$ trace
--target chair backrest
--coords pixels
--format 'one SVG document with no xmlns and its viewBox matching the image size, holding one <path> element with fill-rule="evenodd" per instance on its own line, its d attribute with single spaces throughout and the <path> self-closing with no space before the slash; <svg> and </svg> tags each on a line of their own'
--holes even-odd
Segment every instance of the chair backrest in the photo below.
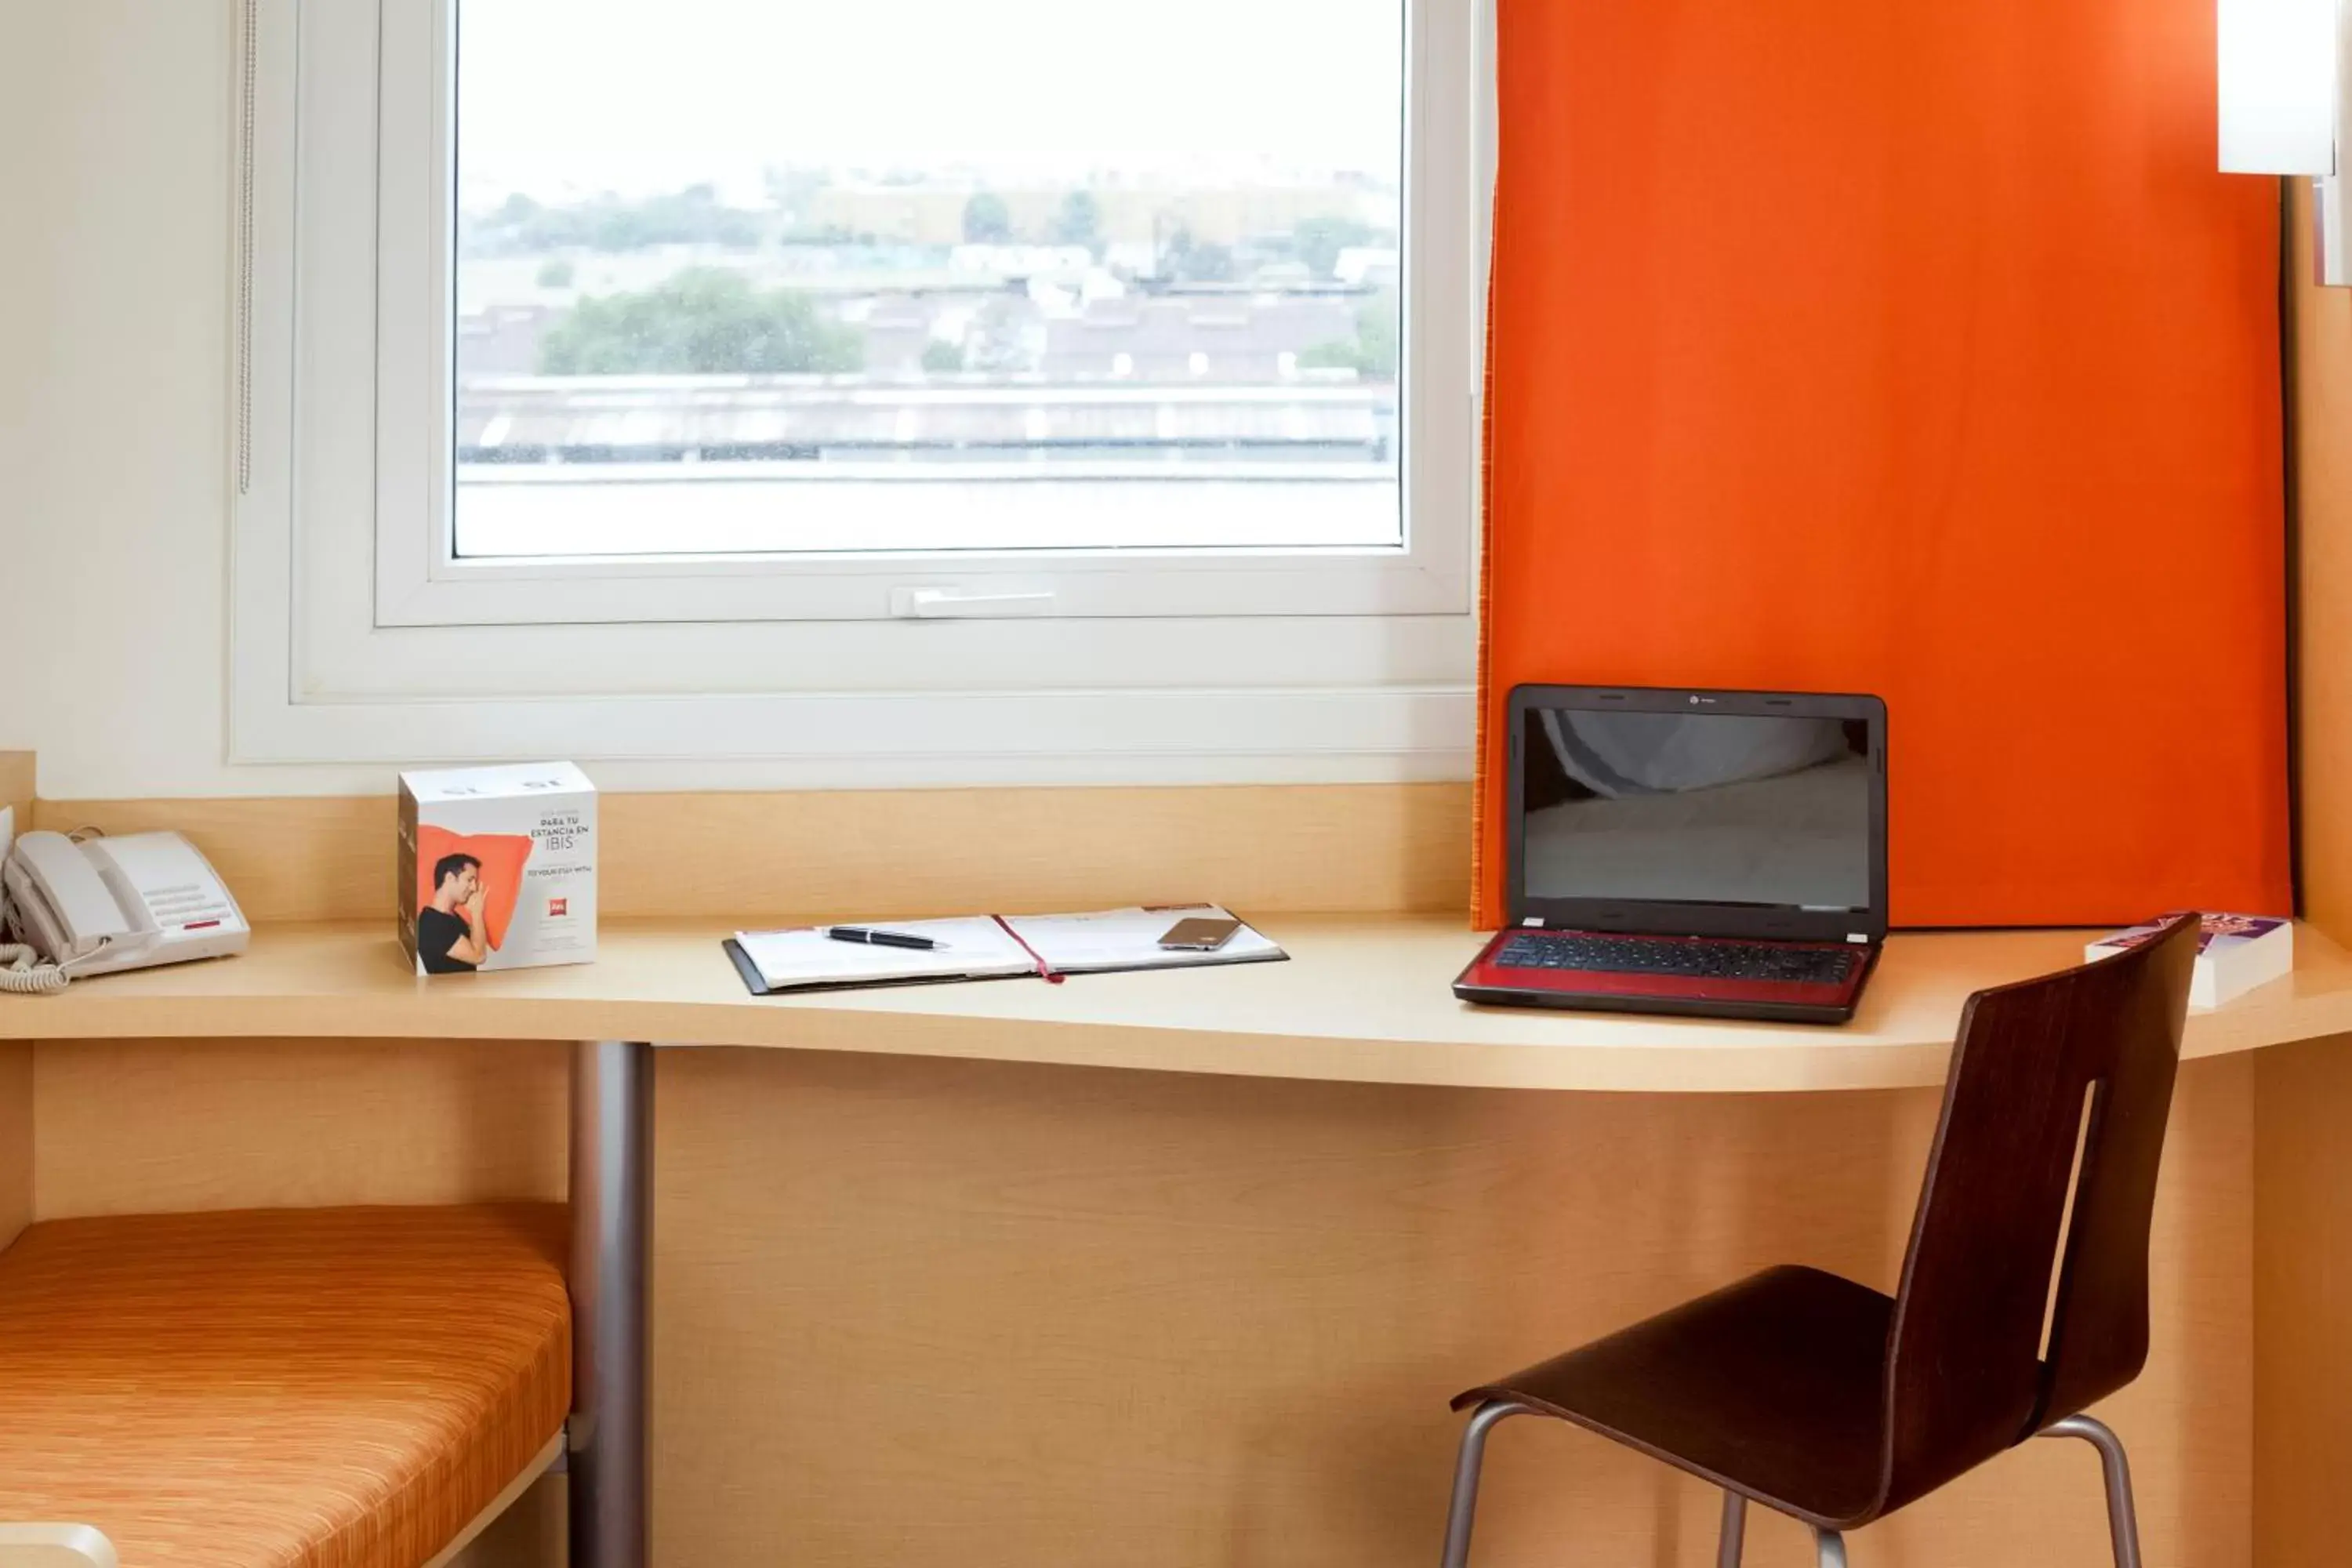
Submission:
<svg viewBox="0 0 2352 1568">
<path fill-rule="evenodd" d="M 2189 914 L 2142 946 L 2095 963 L 1975 994 L 1964 1012 L 1897 1298 L 1886 1374 L 1887 1509 L 1898 1507 L 2130 1382 L 2142 1369 L 2147 1351 L 2147 1251 L 2154 1194 L 2198 940 L 2198 917 Z"/>
</svg>

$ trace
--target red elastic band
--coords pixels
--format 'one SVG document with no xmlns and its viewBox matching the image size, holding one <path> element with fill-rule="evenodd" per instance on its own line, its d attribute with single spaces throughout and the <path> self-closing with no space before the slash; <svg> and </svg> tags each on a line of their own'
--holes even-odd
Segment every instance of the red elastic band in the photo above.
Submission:
<svg viewBox="0 0 2352 1568">
<path fill-rule="evenodd" d="M 1029 943 L 1000 915 L 991 916 L 1035 963 L 1037 973 L 1050 984 L 1058 984 L 1065 983 L 1066 976 L 1049 966 Z"/>
</svg>

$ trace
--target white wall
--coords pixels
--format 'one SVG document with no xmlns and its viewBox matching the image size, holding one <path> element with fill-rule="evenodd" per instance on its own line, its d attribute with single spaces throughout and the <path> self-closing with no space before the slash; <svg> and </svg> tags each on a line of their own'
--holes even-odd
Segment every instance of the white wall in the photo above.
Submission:
<svg viewBox="0 0 2352 1568">
<path fill-rule="evenodd" d="M 43 794 L 57 797 L 355 792 L 390 787 L 384 771 L 231 767 L 224 761 L 228 500 L 229 272 L 236 6 L 225 0 L 0 0 L 0 748 L 38 750 Z"/>
</svg>

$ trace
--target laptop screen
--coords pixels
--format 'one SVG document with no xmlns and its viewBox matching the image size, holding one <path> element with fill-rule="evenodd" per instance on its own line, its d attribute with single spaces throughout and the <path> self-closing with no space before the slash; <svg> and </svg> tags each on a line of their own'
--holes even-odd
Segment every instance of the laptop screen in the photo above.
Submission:
<svg viewBox="0 0 2352 1568">
<path fill-rule="evenodd" d="M 1528 900 L 1604 900 L 1789 908 L 1822 912 L 1866 910 L 1871 904 L 1874 782 L 1868 723 L 1859 719 L 1535 708 L 1526 710 L 1521 738 L 1524 893 Z"/>
</svg>

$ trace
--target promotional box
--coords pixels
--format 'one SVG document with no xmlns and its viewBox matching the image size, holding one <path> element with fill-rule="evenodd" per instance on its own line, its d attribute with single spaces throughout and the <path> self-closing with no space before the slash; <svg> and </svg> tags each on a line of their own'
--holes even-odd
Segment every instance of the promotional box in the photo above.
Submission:
<svg viewBox="0 0 2352 1568">
<path fill-rule="evenodd" d="M 400 777 L 399 827 L 400 938 L 419 974 L 457 973 L 593 962 L 596 955 L 596 793 L 584 773 L 569 762 L 409 773 Z"/>
<path fill-rule="evenodd" d="M 2218 1008 L 2250 990 L 2288 974 L 2293 969 L 2293 923 L 2286 918 L 2208 912 L 2202 916 L 2198 954 L 2194 962 L 2189 1001 L 2194 1007 Z M 2159 933 L 2166 915 L 2150 923 L 2126 929 L 2087 945 L 2086 959 L 2093 962 L 2145 943 Z"/>
</svg>

